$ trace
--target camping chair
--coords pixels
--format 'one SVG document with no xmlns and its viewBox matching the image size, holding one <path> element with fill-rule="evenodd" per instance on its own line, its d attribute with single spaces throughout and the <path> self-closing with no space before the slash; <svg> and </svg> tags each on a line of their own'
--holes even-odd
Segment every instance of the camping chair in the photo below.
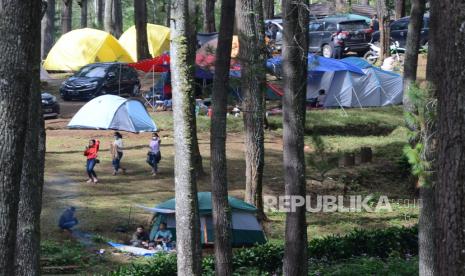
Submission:
<svg viewBox="0 0 465 276">
<path fill-rule="evenodd" d="M 161 90 L 161 95 L 163 92 L 163 80 L 162 73 L 158 72 L 154 72 L 152 69 L 152 71 L 145 74 L 144 75 L 141 81 L 142 83 L 146 83 L 148 78 L 151 77 L 151 81 L 152 85 L 149 90 L 143 90 L 141 91 L 141 95 L 144 100 L 144 103 L 154 111 L 156 111 L 157 107 L 160 103 L 156 101 L 158 100 L 156 96 Z"/>
</svg>

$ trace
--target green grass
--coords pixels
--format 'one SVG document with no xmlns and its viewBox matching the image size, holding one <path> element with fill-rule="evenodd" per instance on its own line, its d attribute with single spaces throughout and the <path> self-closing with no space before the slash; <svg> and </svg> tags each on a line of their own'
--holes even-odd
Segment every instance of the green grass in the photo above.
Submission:
<svg viewBox="0 0 465 276">
<path fill-rule="evenodd" d="M 44 240 L 57 239 L 56 223 L 60 212 L 69 205 L 77 206 L 80 230 L 95 234 L 102 240 L 126 242 L 130 235 L 113 232 L 116 226 L 129 226 L 130 230 L 137 224 L 149 225 L 152 215 L 134 206 L 138 204 L 152 206 L 174 196 L 174 157 L 172 112 L 151 113 L 162 137 L 162 160 L 160 164 L 160 175 L 155 178 L 150 176 L 150 170 L 145 161 L 150 133 L 124 134 L 125 151 L 122 163 L 128 170 L 128 175 L 112 176 L 111 160 L 108 146 L 112 139 L 112 131 L 80 131 L 55 128 L 47 130 L 46 178 L 42 216 L 42 236 Z M 346 110 L 347 116 L 340 110 L 320 110 L 307 112 L 307 119 L 305 144 L 310 147 L 305 153 L 310 156 L 314 151 L 309 134 L 320 134 L 331 155 L 340 152 L 356 152 L 363 146 L 372 147 L 374 154 L 373 163 L 349 168 L 336 168 L 327 175 L 331 178 L 321 183 L 307 179 L 307 194 L 342 194 L 344 188 L 341 179 L 348 179 L 348 194 L 385 194 L 394 199 L 414 198 L 404 169 L 398 165 L 406 138 L 406 131 L 403 127 L 402 109 L 398 107 Z M 307 213 L 307 231 L 309 239 L 334 234 L 342 234 L 355 228 L 372 229 L 416 224 L 418 217 L 418 208 L 404 203 L 395 204 L 393 213 Z M 282 144 L 282 116 L 273 116 L 269 119 L 272 130 L 266 131 L 265 144 L 265 167 L 263 191 L 265 195 L 282 195 L 284 191 Z M 229 194 L 240 198 L 244 196 L 245 174 L 243 123 L 242 118 L 228 117 L 228 132 L 227 145 Z M 90 138 L 97 138 L 102 141 L 97 172 L 101 183 L 97 185 L 87 184 L 84 169 L 85 160 L 82 151 Z M 199 142 L 205 170 L 209 173 L 210 162 L 209 117 L 199 116 L 197 120 Z M 269 240 L 283 240 L 285 213 L 268 213 L 269 221 L 264 224 Z M 211 183 L 208 176 L 197 181 L 199 191 L 209 191 Z M 308 165 L 307 175 L 315 174 L 315 170 Z M 128 262 L 119 259 L 111 263 Z"/>
</svg>

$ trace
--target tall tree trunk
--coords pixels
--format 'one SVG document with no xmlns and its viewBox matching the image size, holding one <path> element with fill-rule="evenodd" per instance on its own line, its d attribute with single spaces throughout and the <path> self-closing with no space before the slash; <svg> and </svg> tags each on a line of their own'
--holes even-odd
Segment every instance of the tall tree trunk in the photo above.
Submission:
<svg viewBox="0 0 465 276">
<path fill-rule="evenodd" d="M 194 97 L 195 90 L 194 81 L 194 69 L 195 55 L 190 44 L 195 42 L 193 35 L 195 26 L 192 22 L 194 13 L 188 0 L 172 0 L 171 20 L 171 71 L 173 94 L 173 109 L 174 127 L 176 131 L 174 135 L 175 155 L 175 180 L 177 252 L 178 275 L 201 275 L 201 263 L 200 232 L 196 178 L 194 166 L 194 143 L 193 138 L 196 130 L 195 126 Z"/>
<path fill-rule="evenodd" d="M 435 241 L 434 232 L 434 226 L 435 228 L 434 219 L 435 212 L 434 191 L 434 184 L 431 184 L 431 186 L 420 187 L 420 198 L 422 203 L 421 205 L 419 217 L 419 232 L 418 236 L 419 250 L 419 276 L 433 276 L 437 275 L 435 272 L 435 267 L 434 263 L 435 255 L 434 239 Z"/>
<path fill-rule="evenodd" d="M 425 0 L 411 0 L 412 5 L 410 18 L 408 30 L 404 64 L 403 87 L 404 94 L 403 101 L 404 111 L 409 112 L 413 112 L 413 107 L 409 100 L 408 93 L 411 84 L 415 82 L 417 77 L 418 55 L 419 49 L 420 47 L 421 31 L 423 24 L 423 16 L 425 9 Z M 408 127 L 411 129 L 414 127 L 410 126 Z"/>
<path fill-rule="evenodd" d="M 377 12 L 379 21 L 380 41 L 380 60 L 382 61 L 386 58 L 390 56 L 390 44 L 389 21 L 389 11 L 386 5 L 386 0 L 377 0 Z"/>
<path fill-rule="evenodd" d="M 203 23 L 203 28 L 204 32 L 209 33 L 216 32 L 215 17 L 215 1 L 217 0 L 203 0 L 203 8 L 204 12 Z"/>
<path fill-rule="evenodd" d="M 30 100 L 29 107 L 26 139 L 27 151 L 24 152 L 23 161 L 22 173 L 20 185 L 20 197 L 18 211 L 18 216 L 16 242 L 16 275 L 40 275 L 40 217 L 42 201 L 42 192 L 44 172 L 45 140 L 45 136 L 44 123 L 42 115 L 41 96 L 39 74 L 40 71 L 39 66 L 40 62 L 39 58 L 40 48 L 38 43 L 34 43 L 36 46 L 32 73 L 32 81 L 29 94 Z M 35 34 L 34 40 L 38 42 L 40 38 L 38 28 Z"/>
<path fill-rule="evenodd" d="M 105 0 L 94 0 L 95 18 L 95 24 L 99 29 L 103 28 L 104 24 L 104 8 Z"/>
<path fill-rule="evenodd" d="M 121 37 L 122 31 L 122 13 L 121 0 L 105 0 L 104 26 L 105 31 L 110 33 L 117 38 Z"/>
<path fill-rule="evenodd" d="M 215 74 L 213 82 L 212 103 L 211 134 L 211 173 L 212 195 L 213 220 L 215 239 L 214 243 L 215 249 L 215 272 L 217 276 L 225 276 L 232 275 L 232 232 L 231 212 L 228 200 L 228 192 L 227 173 L 226 140 L 227 135 L 226 128 L 226 116 L 227 102 L 229 87 L 229 75 L 231 56 L 233 30 L 235 9 L 235 1 L 226 0 L 222 0 L 221 7 L 221 15 L 219 35 L 216 53 Z"/>
<path fill-rule="evenodd" d="M 270 19 L 274 17 L 274 0 L 263 0 L 263 7 L 264 15 L 264 19 Z"/>
<path fill-rule="evenodd" d="M 165 25 L 168 27 L 170 27 L 171 17 L 171 1 L 173 0 L 164 0 L 166 1 L 165 6 L 166 16 L 165 20 Z"/>
<path fill-rule="evenodd" d="M 438 166 L 437 181 L 435 188 L 436 217 L 435 224 L 435 246 L 437 275 L 465 275 L 465 234 L 464 230 L 465 216 L 465 191 L 464 187 L 465 177 L 465 159 L 463 155 L 465 148 L 465 134 L 463 110 L 465 103 L 464 91 L 465 83 L 465 76 L 463 72 L 465 40 L 464 24 L 465 14 L 465 3 L 461 1 L 430 1 L 431 5 L 430 30 L 431 30 L 430 43 L 432 47 L 433 54 L 428 61 L 428 69 L 431 69 L 430 80 L 438 98 L 438 147 L 437 162 Z"/>
<path fill-rule="evenodd" d="M 72 0 L 63 0 L 62 3 L 61 16 L 62 34 L 64 34 L 72 30 Z"/>
<path fill-rule="evenodd" d="M 405 16 L 405 0 L 395 0 L 395 18 L 396 20 L 401 18 Z"/>
<path fill-rule="evenodd" d="M 305 104 L 307 76 L 308 34 L 309 16 L 307 0 L 296 1 L 292 0 L 283 0 L 282 3 L 284 36 L 283 41 L 283 84 L 284 88 L 283 107 L 283 153 L 285 192 L 286 196 L 298 196 L 305 199 L 306 193 L 305 160 L 304 153 L 304 131 L 306 111 Z M 307 275 L 307 241 L 306 212 L 305 205 L 297 208 L 294 212 L 287 212 L 286 217 L 284 264 L 283 269 L 284 275 L 289 276 Z"/>
<path fill-rule="evenodd" d="M 134 0 L 134 16 L 136 32 L 137 56 L 138 61 L 150 58 L 150 54 L 148 46 L 147 33 L 147 11 L 146 0 Z"/>
<path fill-rule="evenodd" d="M 48 53 L 52 47 L 54 42 L 55 22 L 55 0 L 47 0 L 47 9 L 45 15 L 42 19 L 41 24 L 41 59 L 45 59 L 47 57 Z"/>
<path fill-rule="evenodd" d="M 37 68 L 39 61 L 39 33 L 41 6 L 41 1 L 0 0 L 0 33 L 2 37 L 0 41 L 0 51 L 2 55 L 2 61 L 0 65 L 0 119 L 2 123 L 0 139 L 0 178 L 0 228 L 0 275 L 4 276 L 14 275 L 15 261 L 15 249 L 20 185 L 28 115 L 29 97 L 32 81 L 33 72 L 32 68 Z"/>
<path fill-rule="evenodd" d="M 88 5 L 87 0 L 82 0 L 80 1 L 81 13 L 81 28 L 86 28 L 87 26 L 88 9 Z"/>
<path fill-rule="evenodd" d="M 258 208 L 260 217 L 264 218 L 263 207 L 262 184 L 264 164 L 264 124 L 265 108 L 264 104 L 265 76 L 264 26 L 261 0 L 236 0 L 237 12 L 237 20 L 240 49 L 239 55 L 242 67 L 241 76 L 241 90 L 244 98 L 243 103 L 245 134 L 246 179 L 245 200 L 246 202 L 254 205 Z"/>
</svg>

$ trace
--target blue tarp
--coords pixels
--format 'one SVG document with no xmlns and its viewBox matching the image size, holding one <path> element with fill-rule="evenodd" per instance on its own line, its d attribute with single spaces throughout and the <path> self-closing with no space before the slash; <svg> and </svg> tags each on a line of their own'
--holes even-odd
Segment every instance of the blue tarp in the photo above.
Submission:
<svg viewBox="0 0 465 276">
<path fill-rule="evenodd" d="M 373 67 L 371 64 L 364 59 L 356 57 L 348 57 L 341 60 L 341 61 L 347 64 L 355 66 L 362 69 Z"/>
<path fill-rule="evenodd" d="M 341 60 L 332 59 L 330 58 L 326 58 L 321 56 L 310 54 L 308 57 L 308 71 L 310 76 L 314 72 L 328 72 L 347 71 L 363 75 L 364 73 L 360 68 L 351 64 L 342 62 Z M 281 56 L 268 59 L 266 65 L 268 69 L 274 72 L 279 72 L 282 64 L 282 60 Z"/>
<path fill-rule="evenodd" d="M 359 74 L 364 75 L 364 72 L 358 67 L 335 59 L 322 57 L 323 56 L 313 55 L 313 54 L 308 56 L 308 69 L 309 73 L 314 72 L 328 72 L 347 71 Z"/>
</svg>

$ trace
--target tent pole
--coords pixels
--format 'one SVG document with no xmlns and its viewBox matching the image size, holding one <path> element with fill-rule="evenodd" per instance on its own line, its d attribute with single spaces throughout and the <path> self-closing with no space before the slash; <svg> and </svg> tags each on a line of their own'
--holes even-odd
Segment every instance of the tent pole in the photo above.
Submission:
<svg viewBox="0 0 465 276">
<path fill-rule="evenodd" d="M 360 101 L 355 91 L 356 90 L 352 88 L 352 92 L 353 92 L 359 104 L 359 105 L 362 110 L 364 109 L 363 106 L 362 106 Z"/>
<path fill-rule="evenodd" d="M 337 102 L 338 102 L 339 106 L 342 110 L 345 116 L 348 117 L 348 113 L 346 112 L 344 108 L 340 102 L 337 98 L 336 96 L 334 97 Z"/>
<path fill-rule="evenodd" d="M 121 69 L 122 65 L 120 62 L 119 67 L 119 71 L 118 86 L 118 95 L 120 95 L 121 89 Z"/>
<path fill-rule="evenodd" d="M 154 69 L 155 65 L 153 64 L 151 69 L 152 71 L 152 88 L 155 89 L 154 87 L 155 83 L 154 71 L 155 71 Z M 154 90 L 153 89 L 152 100 L 151 98 L 152 104 L 151 104 L 153 112 L 155 112 L 154 94 Z"/>
</svg>

